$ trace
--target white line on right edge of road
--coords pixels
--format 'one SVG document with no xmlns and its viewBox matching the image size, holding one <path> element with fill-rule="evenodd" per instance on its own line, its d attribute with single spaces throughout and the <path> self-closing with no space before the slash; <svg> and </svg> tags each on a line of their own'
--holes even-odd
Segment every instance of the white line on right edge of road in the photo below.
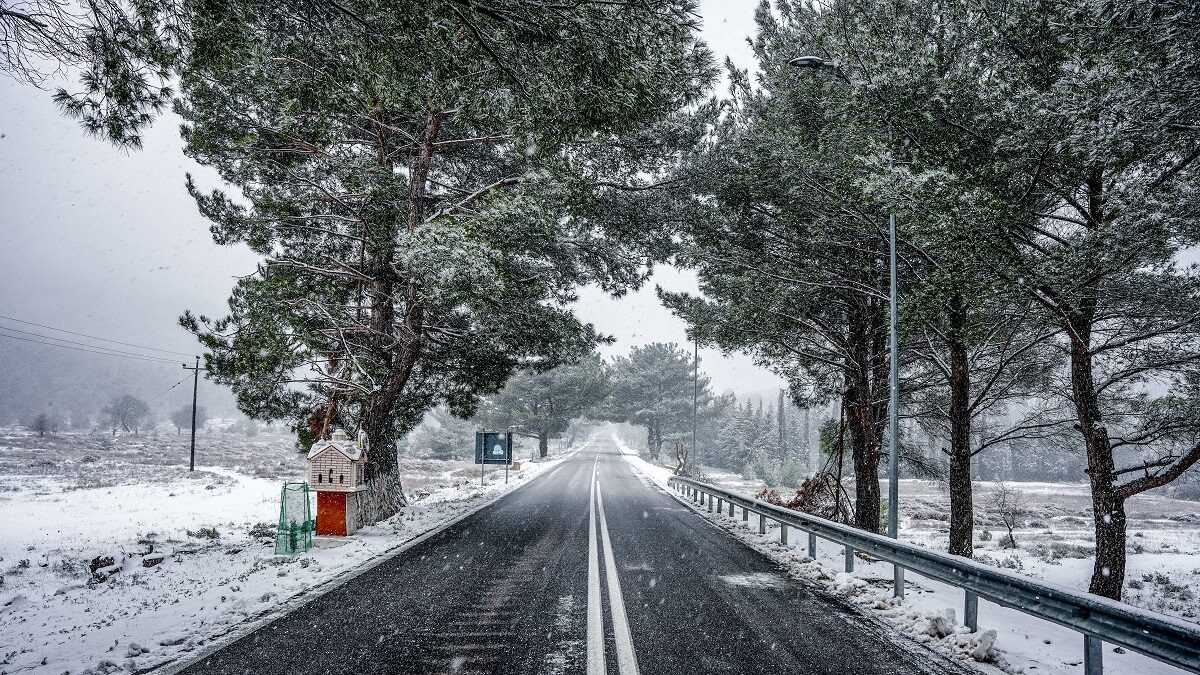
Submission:
<svg viewBox="0 0 1200 675">
<path fill-rule="evenodd" d="M 638 675 L 639 671 L 636 656 L 632 642 L 619 579 L 603 506 L 602 492 L 597 485 L 596 496 L 605 559 L 608 593 L 610 602 L 619 671 L 620 675 Z"/>
<path fill-rule="evenodd" d="M 588 511 L 589 519 L 588 597 L 587 628 L 587 666 L 586 671 L 588 675 L 603 675 L 606 671 L 604 648 L 603 620 L 599 574 L 599 562 L 596 541 L 597 537 L 595 512 L 596 462 L 594 462 L 592 474 L 590 480 L 589 507 Z"/>
</svg>

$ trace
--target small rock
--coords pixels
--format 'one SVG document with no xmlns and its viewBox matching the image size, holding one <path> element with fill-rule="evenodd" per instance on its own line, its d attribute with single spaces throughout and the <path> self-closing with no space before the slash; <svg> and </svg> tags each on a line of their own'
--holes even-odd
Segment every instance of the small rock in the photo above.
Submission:
<svg viewBox="0 0 1200 675">
<path fill-rule="evenodd" d="M 154 556 L 148 556 L 144 558 L 141 563 L 143 567 L 149 568 L 154 567 L 158 565 L 163 562 L 165 556 L 159 555 Z"/>
</svg>

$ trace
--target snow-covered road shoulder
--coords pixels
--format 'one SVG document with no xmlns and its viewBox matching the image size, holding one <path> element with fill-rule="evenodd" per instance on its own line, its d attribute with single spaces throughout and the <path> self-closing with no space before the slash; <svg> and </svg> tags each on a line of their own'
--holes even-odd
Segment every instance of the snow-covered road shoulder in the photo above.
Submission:
<svg viewBox="0 0 1200 675">
<path fill-rule="evenodd" d="M 458 520 L 561 463 L 563 456 L 546 461 L 524 464 L 505 485 L 503 471 L 492 470 L 486 487 L 463 477 L 428 491 L 413 489 L 414 503 L 391 519 L 363 529 L 336 547 L 320 547 L 294 558 L 274 556 L 274 522 L 278 517 L 280 483 L 217 468 L 206 468 L 159 483 L 64 491 L 50 482 L 32 483 L 30 488 L 0 494 L 0 560 L 5 572 L 0 590 L 0 673 L 97 673 L 140 672 L 177 663 L 290 610 L 403 549 L 422 536 Z"/>
<path fill-rule="evenodd" d="M 656 485 L 715 526 L 719 527 L 779 564 L 792 577 L 846 601 L 923 644 L 986 673 L 1040 673 L 1044 675 L 1065 675 L 1082 673 L 1083 636 L 1073 631 L 1015 610 L 980 601 L 978 631 L 973 632 L 959 622 L 963 597 L 962 590 L 910 573 L 905 580 L 906 595 L 903 600 L 892 597 L 891 564 L 859 555 L 853 574 L 843 572 L 843 548 L 832 542 L 820 541 L 816 559 L 807 556 L 807 538 L 793 536 L 790 544 L 780 544 L 778 525 L 770 521 L 765 534 L 759 534 L 757 517 L 743 523 L 740 512 L 733 518 L 701 508 L 668 487 L 672 470 L 647 461 L 623 445 L 623 456 L 647 484 Z M 1163 675 L 1183 672 L 1141 654 L 1105 645 L 1106 672 Z"/>
</svg>

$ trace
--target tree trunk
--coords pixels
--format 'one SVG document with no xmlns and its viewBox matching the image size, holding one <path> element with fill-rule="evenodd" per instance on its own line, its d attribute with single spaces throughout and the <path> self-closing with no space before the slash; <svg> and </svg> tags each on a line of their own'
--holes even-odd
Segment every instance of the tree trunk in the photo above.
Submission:
<svg viewBox="0 0 1200 675">
<path fill-rule="evenodd" d="M 654 431 L 653 440 L 653 445 L 651 449 L 652 458 L 657 461 L 661 458 L 661 447 L 663 440 L 661 429 L 656 420 L 653 424 Z"/>
<path fill-rule="evenodd" d="M 1096 547 L 1094 567 L 1089 589 L 1092 593 L 1117 600 L 1121 599 L 1126 563 L 1126 519 L 1124 499 L 1118 494 L 1115 483 L 1115 464 L 1110 440 L 1103 422 L 1093 376 L 1093 362 L 1089 344 L 1090 322 L 1075 322 L 1067 332 L 1071 337 L 1071 370 L 1072 392 L 1077 414 L 1077 424 L 1085 443 L 1091 489 Z"/>
<path fill-rule="evenodd" d="M 538 449 L 540 458 L 546 458 L 548 455 L 548 438 L 549 440 L 548 432 L 544 431 L 540 431 L 538 434 Z"/>
<path fill-rule="evenodd" d="M 377 391 L 370 395 L 363 405 L 362 425 L 366 432 L 369 445 L 366 455 L 365 474 L 366 490 L 358 494 L 361 524 L 371 524 L 390 517 L 407 503 L 399 475 L 394 410 L 419 358 L 422 349 L 423 317 L 414 285 L 401 283 L 393 270 L 395 240 L 398 234 L 396 221 L 390 217 L 371 221 L 365 235 L 366 273 L 369 278 L 370 330 L 369 344 L 375 361 L 388 367 L 389 375 Z M 419 150 L 410 168 L 408 213 L 405 225 L 410 234 L 424 220 L 427 179 L 432 164 L 433 150 L 444 114 L 435 111 L 428 119 Z M 399 296 L 403 298 L 402 326 L 396 326 L 395 304 Z M 380 145 L 379 165 L 391 168 L 391 161 Z M 397 338 L 401 348 L 396 349 Z"/>
<path fill-rule="evenodd" d="M 950 367 L 950 397 L 949 406 L 950 452 L 949 470 L 950 514 L 949 553 L 972 558 L 973 552 L 973 488 L 971 474 L 971 440 L 970 379 L 967 348 L 960 338 L 965 325 L 966 311 L 961 297 L 954 297 L 950 303 L 948 339 Z"/>
<path fill-rule="evenodd" d="M 389 406 L 385 409 L 370 409 L 364 416 L 363 425 L 367 435 L 367 445 L 364 475 L 366 490 L 358 493 L 360 525 L 373 524 L 390 517 L 407 504 L 399 474 L 394 417 Z"/>
<path fill-rule="evenodd" d="M 847 364 L 845 371 L 846 390 L 845 396 L 855 477 L 854 526 L 872 532 L 880 532 L 879 440 L 872 390 L 871 337 L 863 300 L 851 299 L 852 308 L 849 319 L 848 340 L 852 357 Z"/>
</svg>

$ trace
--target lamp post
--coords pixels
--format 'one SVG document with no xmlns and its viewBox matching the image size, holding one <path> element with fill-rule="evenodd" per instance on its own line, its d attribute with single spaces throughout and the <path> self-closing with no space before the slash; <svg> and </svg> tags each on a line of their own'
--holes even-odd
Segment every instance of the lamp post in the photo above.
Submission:
<svg viewBox="0 0 1200 675">
<path fill-rule="evenodd" d="M 898 443 L 899 432 L 898 411 L 899 402 L 898 335 L 897 233 L 895 213 L 889 213 L 890 324 L 889 330 L 890 364 L 889 395 L 889 475 L 887 535 L 892 538 L 898 538 L 898 480 L 899 466 Z M 812 69 L 827 69 L 840 73 L 840 64 L 812 54 L 789 59 L 788 64 L 794 67 Z M 895 570 L 895 595 L 903 597 L 903 569 L 897 566 Z"/>
</svg>

